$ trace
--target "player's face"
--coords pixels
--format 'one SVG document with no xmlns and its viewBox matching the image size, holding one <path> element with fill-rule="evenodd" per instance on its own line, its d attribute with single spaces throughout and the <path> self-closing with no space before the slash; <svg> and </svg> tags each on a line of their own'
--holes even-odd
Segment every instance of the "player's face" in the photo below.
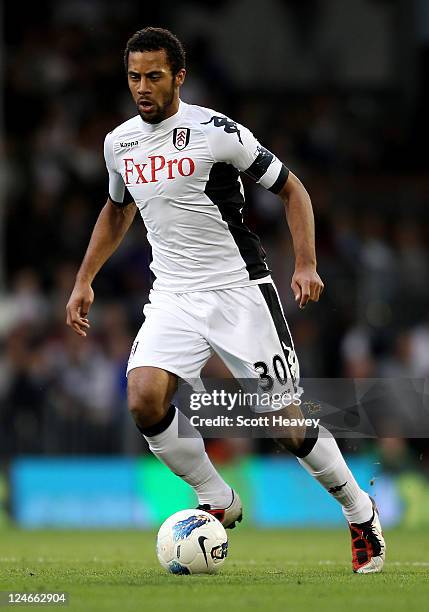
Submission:
<svg viewBox="0 0 429 612">
<path fill-rule="evenodd" d="M 171 116 L 177 112 L 179 103 L 179 89 L 184 80 L 185 70 L 180 70 L 177 75 L 173 76 L 166 54 L 165 50 L 158 51 L 130 52 L 128 60 L 128 84 L 139 113 L 143 120 L 149 123 L 155 124 Z"/>
</svg>

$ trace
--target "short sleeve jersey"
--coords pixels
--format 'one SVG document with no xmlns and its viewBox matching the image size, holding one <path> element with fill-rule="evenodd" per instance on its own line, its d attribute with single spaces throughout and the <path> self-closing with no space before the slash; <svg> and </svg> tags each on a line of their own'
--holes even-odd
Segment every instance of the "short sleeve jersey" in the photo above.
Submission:
<svg viewBox="0 0 429 612">
<path fill-rule="evenodd" d="M 274 155 L 262 146 L 248 129 L 215 111 L 180 101 L 178 113 L 157 124 L 148 124 L 138 115 L 120 125 L 106 136 L 104 151 L 109 177 L 109 197 L 117 206 L 124 206 L 135 200 L 147 230 L 147 237 L 152 249 L 152 260 L 150 267 L 155 277 L 153 288 L 161 291 L 184 292 L 245 286 L 269 281 L 270 272 L 265 261 L 265 253 L 257 236 L 243 222 L 244 193 L 240 173 L 244 173 L 274 193 L 279 193 L 287 180 L 289 171 Z"/>
</svg>

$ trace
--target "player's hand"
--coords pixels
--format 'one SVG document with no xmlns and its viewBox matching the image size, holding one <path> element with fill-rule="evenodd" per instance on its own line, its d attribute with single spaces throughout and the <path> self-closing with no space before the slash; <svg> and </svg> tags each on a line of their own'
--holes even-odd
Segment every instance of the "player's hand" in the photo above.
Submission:
<svg viewBox="0 0 429 612">
<path fill-rule="evenodd" d="M 295 297 L 295 301 L 299 303 L 299 308 L 303 309 L 310 300 L 317 302 L 324 288 L 324 284 L 313 266 L 296 268 L 292 278 L 291 287 Z"/>
<path fill-rule="evenodd" d="M 88 283 L 76 283 L 65 310 L 67 314 L 66 322 L 78 335 L 86 337 L 87 331 L 90 327 L 88 316 L 89 311 L 94 299 L 94 293 L 90 284 Z"/>
</svg>

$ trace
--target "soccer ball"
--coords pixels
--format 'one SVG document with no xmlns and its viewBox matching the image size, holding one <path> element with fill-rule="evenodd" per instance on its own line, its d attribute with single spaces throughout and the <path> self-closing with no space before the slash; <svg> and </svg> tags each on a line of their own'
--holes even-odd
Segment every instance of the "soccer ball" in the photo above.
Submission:
<svg viewBox="0 0 429 612">
<path fill-rule="evenodd" d="M 223 564 L 227 555 L 228 541 L 226 531 L 220 522 L 210 514 L 204 511 L 195 509 L 187 509 L 178 512 L 169 517 L 161 526 L 158 532 L 156 550 L 160 564 L 169 572 L 175 574 L 215 574 Z"/>
</svg>

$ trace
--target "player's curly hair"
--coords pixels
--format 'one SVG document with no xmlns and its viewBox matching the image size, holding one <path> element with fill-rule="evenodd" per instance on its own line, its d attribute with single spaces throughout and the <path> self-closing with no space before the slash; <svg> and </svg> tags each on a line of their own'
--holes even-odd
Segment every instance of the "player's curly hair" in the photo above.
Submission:
<svg viewBox="0 0 429 612">
<path fill-rule="evenodd" d="M 166 29 L 151 27 L 147 27 L 139 30 L 128 40 L 124 54 L 124 58 L 125 70 L 128 71 L 128 58 L 130 52 L 157 51 L 164 49 L 173 75 L 177 75 L 178 71 L 185 67 L 185 52 L 183 46 L 176 36 Z"/>
</svg>

